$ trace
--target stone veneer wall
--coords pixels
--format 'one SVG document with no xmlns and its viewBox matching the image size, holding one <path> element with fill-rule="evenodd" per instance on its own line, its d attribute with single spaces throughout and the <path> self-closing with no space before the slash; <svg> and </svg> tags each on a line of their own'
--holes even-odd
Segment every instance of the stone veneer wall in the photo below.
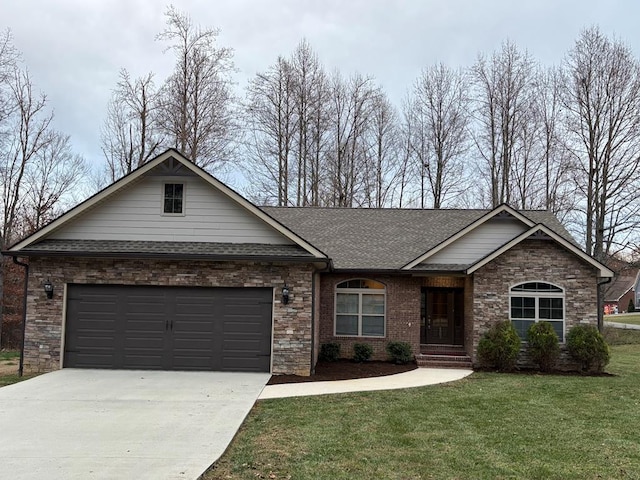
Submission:
<svg viewBox="0 0 640 480">
<path fill-rule="evenodd" d="M 422 279 L 404 276 L 365 274 L 321 274 L 320 297 L 320 315 L 319 320 L 320 336 L 319 340 L 320 344 L 334 342 L 341 345 L 341 358 L 353 358 L 353 344 L 358 343 L 369 343 L 374 349 L 372 360 L 387 360 L 386 345 L 388 341 L 403 341 L 411 344 L 414 354 L 420 352 L 420 307 Z M 335 286 L 342 281 L 356 278 L 367 278 L 383 283 L 386 287 L 386 336 L 381 338 L 373 337 L 335 337 L 334 332 L 334 318 Z"/>
<path fill-rule="evenodd" d="M 286 374 L 309 375 L 311 370 L 312 322 L 312 284 L 313 266 L 301 264 L 275 264 L 255 262 L 225 262 L 106 259 L 80 258 L 31 258 L 30 263 L 27 315 L 25 342 L 25 372 L 45 372 L 59 369 L 61 365 L 61 349 L 64 319 L 64 285 L 69 283 L 88 284 L 105 284 L 222 287 L 274 287 L 273 318 L 272 374 Z M 46 279 L 50 279 L 55 289 L 53 299 L 47 300 L 42 285 Z M 281 303 L 281 288 L 286 283 L 292 292 L 288 306 Z"/>
<path fill-rule="evenodd" d="M 509 319 L 509 290 L 515 284 L 527 281 L 541 281 L 555 284 L 565 289 L 565 335 L 575 324 L 584 323 L 597 325 L 597 273 L 593 267 L 551 241 L 539 240 L 525 240 L 478 270 L 473 275 L 473 314 L 474 318 L 472 360 L 477 365 L 477 348 L 480 337 L 496 322 Z M 572 368 L 565 351 L 561 359 L 561 367 Z M 526 355 L 522 355 L 523 364 L 527 363 Z"/>
</svg>

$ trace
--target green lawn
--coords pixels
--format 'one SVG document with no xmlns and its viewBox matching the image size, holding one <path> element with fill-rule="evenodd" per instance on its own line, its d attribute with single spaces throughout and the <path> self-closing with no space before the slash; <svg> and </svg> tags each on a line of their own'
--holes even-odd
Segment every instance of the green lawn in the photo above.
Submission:
<svg viewBox="0 0 640 480">
<path fill-rule="evenodd" d="M 10 366 L 13 372 L 17 371 L 17 365 L 19 364 L 20 352 L 11 350 L 0 350 L 0 387 L 12 384 L 32 377 L 32 376 L 20 378 L 16 373 L 8 374 L 4 373 L 4 369 L 1 367 Z"/>
<path fill-rule="evenodd" d="M 20 356 L 20 351 L 14 350 L 0 350 L 0 361 L 12 361 L 19 362 Z"/>
<path fill-rule="evenodd" d="M 358 478 L 401 479 L 640 479 L 640 340 L 633 331 L 628 337 L 623 333 L 612 340 L 612 361 L 607 370 L 616 376 L 595 377 L 476 373 L 466 379 L 450 384 L 405 390 L 261 401 L 254 408 L 228 451 L 206 475 L 204 479 L 351 479 Z"/>
<path fill-rule="evenodd" d="M 640 313 L 628 313 L 630 314 L 607 315 L 604 316 L 604 321 L 609 322 L 624 323 L 640 325 Z"/>
</svg>

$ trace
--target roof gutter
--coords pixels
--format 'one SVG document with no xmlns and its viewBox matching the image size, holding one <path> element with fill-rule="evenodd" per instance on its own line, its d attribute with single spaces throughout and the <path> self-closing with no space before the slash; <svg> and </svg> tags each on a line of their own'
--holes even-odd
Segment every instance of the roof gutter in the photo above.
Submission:
<svg viewBox="0 0 640 480">
<path fill-rule="evenodd" d="M 14 264 L 21 266 L 25 268 L 25 273 L 23 297 L 23 308 L 22 331 L 22 336 L 20 353 L 19 368 L 18 372 L 19 378 L 23 376 L 24 357 L 25 341 L 26 326 L 27 312 L 27 297 L 28 291 L 29 269 L 29 265 L 25 263 L 19 261 L 17 256 L 13 255 L 13 260 Z"/>
</svg>

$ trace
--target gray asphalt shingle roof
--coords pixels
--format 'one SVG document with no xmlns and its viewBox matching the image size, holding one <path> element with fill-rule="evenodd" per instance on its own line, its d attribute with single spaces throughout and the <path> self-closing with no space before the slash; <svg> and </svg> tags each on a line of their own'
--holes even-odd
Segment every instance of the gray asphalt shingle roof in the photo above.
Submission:
<svg viewBox="0 0 640 480">
<path fill-rule="evenodd" d="M 261 258 L 267 259 L 271 258 L 296 259 L 306 260 L 316 258 L 301 247 L 294 245 L 247 244 L 225 243 L 154 241 L 125 241 L 103 240 L 56 240 L 48 239 L 30 246 L 25 250 L 30 254 L 41 255 L 64 254 L 88 255 L 92 254 L 135 255 L 139 254 L 152 256 L 203 257 L 214 258 L 218 257 Z"/>
<path fill-rule="evenodd" d="M 604 294 L 604 301 L 612 302 L 616 301 L 631 289 L 634 287 L 636 276 L 636 272 L 631 273 L 629 272 L 624 272 L 623 274 L 617 275 L 607 287 Z M 623 305 L 624 309 L 628 306 Z"/>
<path fill-rule="evenodd" d="M 329 256 L 337 269 L 398 269 L 436 246 L 491 211 L 489 210 L 467 210 L 447 209 L 433 210 L 411 209 L 365 209 L 298 207 L 260 207 L 267 213 Z M 534 223 L 541 223 L 573 243 L 575 242 L 553 214 L 545 211 L 519 211 Z M 461 269 L 467 266 L 457 266 Z"/>
<path fill-rule="evenodd" d="M 329 256 L 335 269 L 372 270 L 397 270 L 487 214 L 491 210 L 473 210 L 371 209 L 325 208 L 309 207 L 260 207 L 269 215 Z M 184 257 L 216 259 L 220 258 L 269 259 L 285 259 L 289 261 L 307 261 L 315 257 L 298 245 L 243 244 L 227 243 L 150 241 L 82 240 L 60 240 L 46 239 L 28 247 L 23 253 L 33 255 L 121 256 L 125 257 L 148 256 L 159 258 Z M 541 223 L 572 242 L 575 242 L 553 214 L 543 211 L 520 211 L 534 223 Z M 424 270 L 450 271 L 464 270 L 468 265 L 438 265 L 428 265 Z"/>
</svg>

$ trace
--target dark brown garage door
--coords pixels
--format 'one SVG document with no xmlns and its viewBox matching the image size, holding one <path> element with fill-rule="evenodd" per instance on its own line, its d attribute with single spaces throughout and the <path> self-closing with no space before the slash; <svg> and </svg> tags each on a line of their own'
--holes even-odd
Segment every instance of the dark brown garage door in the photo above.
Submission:
<svg viewBox="0 0 640 480">
<path fill-rule="evenodd" d="M 70 285 L 67 294 L 66 324 L 64 366 L 76 368 L 191 370 L 252 371 L 270 372 L 272 298 L 272 290 L 265 288 L 201 288 L 105 285 Z"/>
</svg>

